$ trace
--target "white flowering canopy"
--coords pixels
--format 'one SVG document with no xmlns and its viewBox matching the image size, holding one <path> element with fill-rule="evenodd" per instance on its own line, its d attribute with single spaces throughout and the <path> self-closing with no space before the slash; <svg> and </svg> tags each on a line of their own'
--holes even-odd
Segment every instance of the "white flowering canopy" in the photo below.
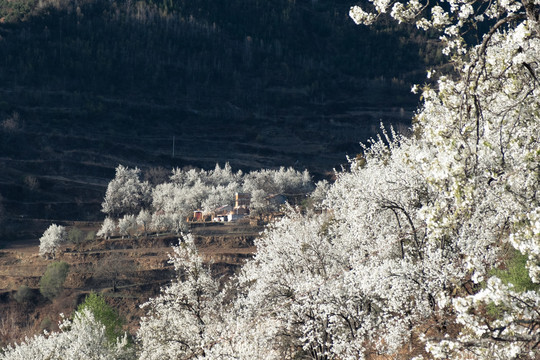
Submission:
<svg viewBox="0 0 540 360">
<path fill-rule="evenodd" d="M 104 237 L 102 238 L 109 239 L 116 231 L 117 227 L 115 221 L 109 217 L 106 217 L 101 227 L 98 231 L 96 235 L 99 237 Z"/>
<path fill-rule="evenodd" d="M 140 168 L 130 169 L 120 164 L 116 169 L 115 177 L 108 185 L 105 197 L 102 206 L 102 211 L 112 217 L 117 218 L 122 215 L 129 214 L 137 214 L 143 208 L 147 207 L 151 201 L 151 185 L 146 181 L 142 182 L 140 179 Z"/>
<path fill-rule="evenodd" d="M 138 358 L 151 360 L 166 359 L 202 358 L 206 350 L 210 349 L 219 335 L 221 297 L 217 280 L 213 279 L 209 269 L 204 266 L 191 235 L 186 235 L 179 245 L 173 247 L 174 254 L 169 259 L 176 272 L 176 278 L 170 285 L 162 289 L 160 296 L 150 300 L 141 306 L 147 309 L 148 316 L 143 318 L 137 335 L 141 350 Z"/>
<path fill-rule="evenodd" d="M 54 257 L 58 246 L 59 245 L 67 240 L 67 232 L 65 227 L 57 224 L 52 224 L 45 231 L 40 239 L 39 254 L 44 257 Z"/>
<path fill-rule="evenodd" d="M 128 345 L 126 337 L 119 339 L 115 343 L 110 343 L 106 336 L 105 327 L 102 323 L 96 320 L 92 312 L 86 309 L 81 312 L 76 312 L 73 320 L 65 319 L 60 324 L 61 331 L 48 334 L 37 335 L 32 338 L 28 338 L 23 342 L 14 346 L 9 346 L 0 353 L 0 360 L 47 360 L 52 359 L 91 360 L 127 360 L 133 358 L 133 351 Z"/>
<path fill-rule="evenodd" d="M 538 358 L 540 350 L 539 282 L 540 278 L 540 223 L 539 219 L 540 149 L 540 4 L 537 0 L 474 2 L 463 0 L 438 1 L 433 3 L 412 0 L 407 2 L 370 0 L 374 8 L 368 11 L 352 6 L 350 14 L 356 23 L 370 24 L 385 11 L 400 22 L 414 22 L 419 28 L 439 30 L 446 54 L 450 55 L 459 77 L 440 76 L 434 89 L 427 86 L 421 90 L 424 102 L 416 117 L 414 129 L 419 139 L 407 161 L 424 177 L 429 189 L 437 196 L 418 209 L 418 217 L 423 220 L 428 241 L 452 245 L 470 276 L 471 286 L 465 283 L 468 277 L 458 276 L 460 287 L 442 287 L 437 294 L 439 308 L 455 318 L 460 334 L 441 333 L 442 340 L 424 334 L 430 355 L 437 358 L 490 359 Z M 524 269 L 531 284 L 530 289 L 517 291 L 512 285 L 493 276 L 498 268 L 505 270 L 504 258 L 510 245 L 528 259 Z M 478 45 L 469 47 L 463 35 L 472 29 L 486 29 Z"/>
<path fill-rule="evenodd" d="M 293 212 L 269 229 L 258 243 L 257 255 L 242 270 L 238 280 L 244 292 L 237 303 L 251 321 L 251 336 L 258 337 L 267 350 L 268 358 L 359 359 L 371 354 L 395 355 L 409 344 L 418 344 L 409 352 L 410 357 L 470 359 L 536 359 L 540 354 L 540 198 L 540 36 L 539 29 L 540 3 L 532 1 L 516 2 L 500 1 L 478 4 L 465 1 L 443 1 L 427 5 L 414 0 L 403 2 L 372 1 L 373 10 L 368 12 L 358 7 L 351 8 L 351 16 L 358 23 L 370 23 L 386 12 L 399 21 L 416 22 L 419 27 L 441 31 L 441 39 L 456 68 L 457 77 L 440 76 L 433 87 L 425 86 L 422 90 L 423 104 L 414 119 L 414 137 L 409 139 L 383 131 L 383 135 L 366 146 L 362 157 L 351 161 L 351 171 L 341 173 L 324 200 L 328 215 L 300 215 Z M 523 268 L 529 288 L 519 290 L 500 274 L 511 271 L 509 259 L 516 251 L 527 259 Z M 475 46 L 467 45 L 461 34 L 484 21 L 486 30 L 481 42 Z M 271 342 L 257 325 L 265 323 L 276 336 Z"/>
</svg>

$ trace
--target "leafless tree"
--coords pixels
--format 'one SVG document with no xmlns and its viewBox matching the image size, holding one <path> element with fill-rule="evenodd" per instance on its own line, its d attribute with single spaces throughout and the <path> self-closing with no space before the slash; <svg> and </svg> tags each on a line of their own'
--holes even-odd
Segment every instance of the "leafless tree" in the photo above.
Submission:
<svg viewBox="0 0 540 360">
<path fill-rule="evenodd" d="M 134 260 L 129 258 L 126 254 L 119 252 L 112 252 L 111 254 L 103 258 L 95 265 L 93 278 L 104 286 L 110 286 L 113 292 L 117 292 L 118 286 L 126 282 L 137 270 L 137 266 Z"/>
</svg>

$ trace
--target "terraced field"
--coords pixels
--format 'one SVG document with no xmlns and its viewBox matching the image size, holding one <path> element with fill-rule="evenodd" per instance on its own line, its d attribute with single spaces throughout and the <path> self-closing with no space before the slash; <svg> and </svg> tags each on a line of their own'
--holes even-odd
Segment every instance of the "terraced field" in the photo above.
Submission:
<svg viewBox="0 0 540 360">
<path fill-rule="evenodd" d="M 70 314 L 90 291 L 102 292 L 126 319 L 126 329 L 134 331 L 144 313 L 138 306 L 149 298 L 156 295 L 161 287 L 169 282 L 176 275 L 168 260 L 172 245 L 178 242 L 178 237 L 173 234 L 158 235 L 143 237 L 127 239 L 115 238 L 107 240 L 97 239 L 80 245 L 64 244 L 54 261 L 64 261 L 70 265 L 70 270 L 64 286 L 64 291 L 52 301 L 46 299 L 39 294 L 39 282 L 47 267 L 53 260 L 46 260 L 38 255 L 39 242 L 36 238 L 4 243 L 0 251 L 0 314 L 11 314 L 0 319 L 1 325 L 12 329 L 12 332 L 0 332 L 0 345 L 21 339 L 25 336 L 39 332 L 46 321 L 53 329 L 58 318 L 51 319 L 61 313 Z M 217 277 L 230 277 L 255 251 L 254 241 L 264 228 L 260 226 L 245 224 L 219 224 L 196 227 L 191 229 L 202 257 Z M 18 304 L 14 295 L 23 284 L 32 290 L 32 299 Z M 99 223 L 83 222 L 65 223 L 86 230 L 98 229 Z"/>
</svg>

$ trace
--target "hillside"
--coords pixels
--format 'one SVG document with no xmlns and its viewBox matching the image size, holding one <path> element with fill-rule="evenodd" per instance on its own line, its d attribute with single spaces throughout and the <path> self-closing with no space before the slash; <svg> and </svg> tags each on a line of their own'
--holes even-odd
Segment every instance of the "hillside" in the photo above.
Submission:
<svg viewBox="0 0 540 360">
<path fill-rule="evenodd" d="M 86 1 L 48 0 L 0 1 L 4 53 L 5 117 L 1 124 L 3 164 L 0 250 L 0 360 L 97 359 L 377 360 L 384 359 L 454 359 L 458 360 L 540 359 L 540 4 L 537 0 L 476 2 L 465 0 L 431 2 L 374 0 L 350 8 L 353 23 L 377 26 L 354 33 L 363 35 L 355 44 L 341 16 L 341 2 L 232 0 L 223 5 L 210 0 Z M 427 36 L 400 36 L 400 28 L 387 24 L 388 16 L 397 23 L 410 23 L 439 36 L 449 63 L 427 73 L 428 83 L 413 87 L 422 96 L 409 131 L 406 122 L 417 99 L 405 92 L 425 61 L 437 62 L 438 53 Z M 69 314 L 92 289 L 101 293 L 92 306 L 81 310 L 55 328 L 60 312 Z M 381 135 L 360 147 L 350 139 L 375 130 L 382 119 Z M 44 329 L 51 330 L 14 346 L 1 346 Z M 108 186 L 100 214 L 103 189 L 114 163 L 121 162 Z M 348 153 L 349 164 L 329 174 L 327 166 L 337 166 Z M 252 167 L 271 168 L 277 163 L 292 167 L 245 172 Z M 116 322 L 115 309 L 128 321 L 124 329 Z M 381 45 L 381 56 L 372 57 L 371 46 Z M 350 66 L 354 57 L 366 61 L 360 66 Z M 202 172 L 223 159 L 229 163 Z M 312 181 L 331 176 L 333 183 Z"/>
<path fill-rule="evenodd" d="M 25 335 L 33 335 L 44 329 L 56 329 L 60 313 L 70 314 L 91 290 L 102 293 L 126 321 L 126 330 L 134 333 L 144 312 L 138 307 L 149 298 L 158 294 L 160 287 L 169 283 L 174 276 L 173 266 L 168 263 L 171 245 L 178 243 L 178 236 L 171 234 L 127 239 L 114 238 L 110 240 L 90 240 L 80 245 L 68 244 L 63 246 L 55 261 L 64 261 L 71 267 L 62 292 L 54 301 L 50 301 L 39 294 L 40 280 L 51 261 L 44 259 L 38 255 L 39 240 L 30 240 L 8 245 L 0 250 L 0 314 L 11 314 L 2 318 L 2 329 L 0 333 L 0 348 L 11 342 L 22 340 Z M 219 278 L 225 278 L 233 274 L 255 251 L 253 240 L 262 232 L 262 227 L 245 224 L 221 224 L 197 227 L 191 229 L 202 257 L 211 268 L 214 275 Z M 70 222 L 64 224 L 70 228 L 77 228 L 85 233 L 97 230 L 101 224 L 88 222 Z M 33 290 L 21 302 L 16 301 L 18 290 L 23 284 Z M 118 289 L 113 291 L 113 285 Z"/>
<path fill-rule="evenodd" d="M 408 92 L 412 83 L 422 81 L 426 62 L 437 63 L 441 61 L 438 45 L 410 28 L 384 22 L 372 29 L 356 27 L 348 17 L 350 3 L 346 1 L 228 1 L 226 7 L 213 1 L 115 2 L 93 0 L 76 1 L 0 1 L 0 62 L 0 190 L 9 219 L 97 220 L 104 190 L 118 164 L 137 166 L 146 171 L 160 167 L 189 166 L 212 168 L 216 162 L 230 162 L 233 168 L 246 170 L 264 167 L 289 166 L 309 170 L 320 179 L 344 162 L 347 154 L 354 155 L 361 150 L 358 143 L 377 133 L 380 121 L 402 129 L 410 125 L 410 119 L 418 99 Z M 13 234 L 19 231 L 8 224 L 7 231 Z"/>
</svg>

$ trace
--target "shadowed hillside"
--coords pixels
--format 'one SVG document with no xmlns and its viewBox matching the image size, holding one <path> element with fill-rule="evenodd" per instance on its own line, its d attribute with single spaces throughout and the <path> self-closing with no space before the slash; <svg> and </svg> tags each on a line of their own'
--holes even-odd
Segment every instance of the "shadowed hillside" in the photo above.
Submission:
<svg viewBox="0 0 540 360">
<path fill-rule="evenodd" d="M 229 161 L 234 168 L 249 169 L 284 165 L 308 169 L 319 177 L 345 161 L 345 155 L 360 152 L 359 143 L 377 132 L 381 121 L 407 127 L 418 99 L 409 94 L 411 83 L 422 81 L 426 61 L 436 63 L 441 60 L 437 47 L 420 34 L 410 37 L 410 30 L 386 22 L 370 29 L 355 26 L 347 15 L 351 3 L 347 1 L 259 1 L 233 0 L 226 3 L 203 1 L 40 1 L 0 1 L 0 189 L 8 216 L 54 219 L 96 219 L 106 183 L 113 177 L 115 166 L 120 163 L 145 169 L 178 166 L 213 167 L 215 163 Z"/>
</svg>

